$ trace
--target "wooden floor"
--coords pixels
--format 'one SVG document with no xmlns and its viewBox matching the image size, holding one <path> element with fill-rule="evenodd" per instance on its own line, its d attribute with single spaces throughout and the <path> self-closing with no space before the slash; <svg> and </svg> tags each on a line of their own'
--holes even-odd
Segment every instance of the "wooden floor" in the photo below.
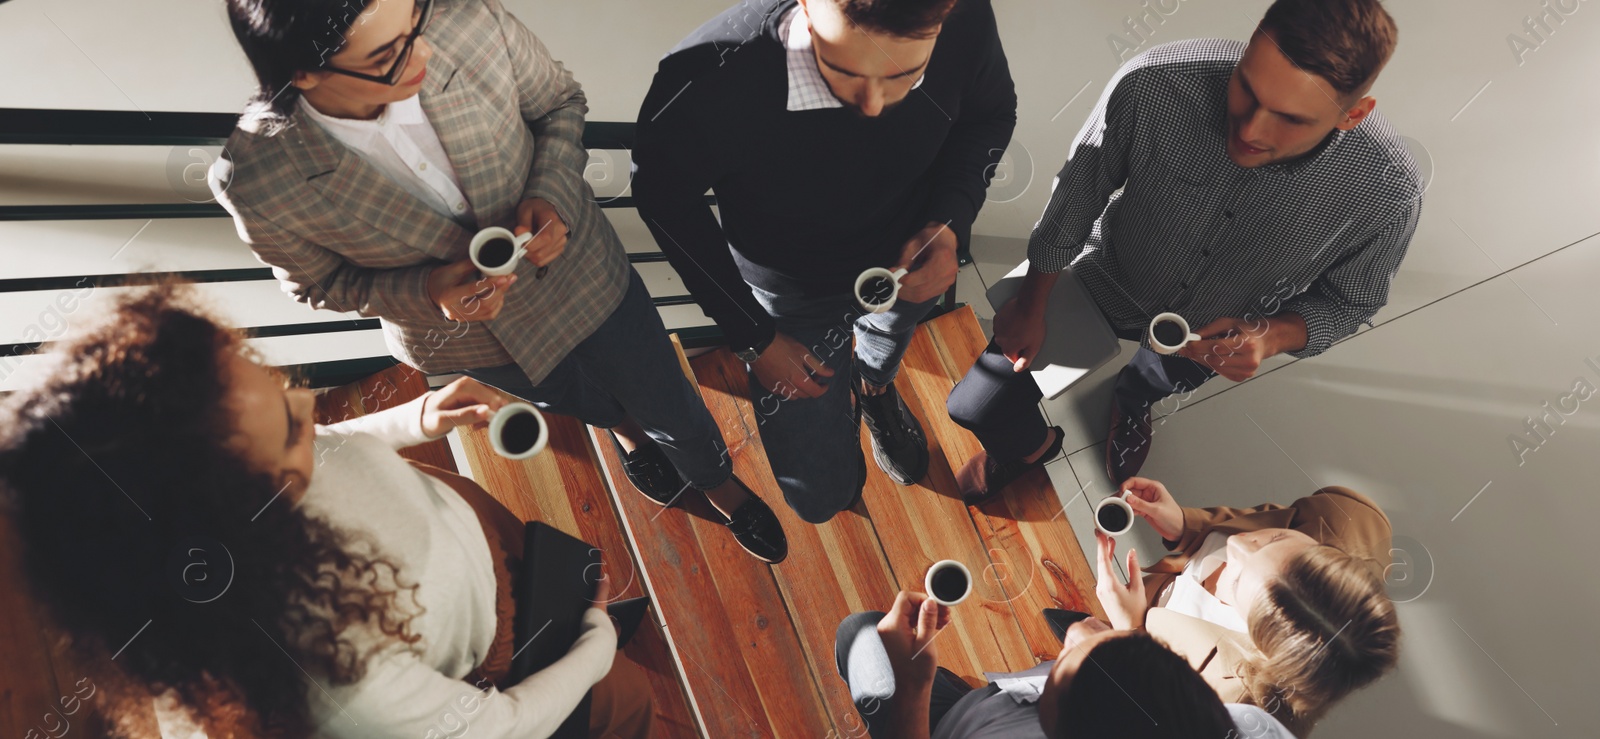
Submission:
<svg viewBox="0 0 1600 739">
<path fill-rule="evenodd" d="M 822 526 L 803 523 L 785 504 L 766 463 L 742 363 L 721 349 L 689 361 L 695 380 L 732 451 L 736 474 L 774 507 L 784 525 L 791 549 L 786 562 L 768 567 L 745 554 L 719 524 L 701 496 L 664 512 L 628 486 L 604 433 L 593 430 L 628 530 L 705 735 L 712 737 L 849 736 L 861 733 L 846 687 L 834 668 L 833 643 L 838 622 L 853 611 L 887 609 L 898 589 L 919 589 L 927 566 L 946 557 L 963 561 L 976 576 L 974 597 L 954 609 L 950 630 L 940 636 L 941 664 L 979 686 L 984 671 L 1021 670 L 1055 656 L 1060 647 L 1042 617 L 1042 608 L 1061 607 L 1103 615 L 1093 596 L 1093 577 L 1045 473 L 1041 469 L 1014 485 L 1004 498 L 976 508 L 964 505 L 956 495 L 952 471 L 980 448 L 975 439 L 948 419 L 943 400 L 987 343 L 970 309 L 961 309 L 919 327 L 896 384 L 930 436 L 931 470 L 921 486 L 900 487 L 869 462 L 869 480 L 861 502 Z"/>
<path fill-rule="evenodd" d="M 1039 612 L 1049 606 L 1100 614 L 1089 566 L 1042 470 L 1013 485 L 1004 498 L 979 507 L 964 506 L 954 492 L 953 470 L 980 448 L 974 438 L 948 420 L 943 399 L 987 343 L 971 311 L 964 308 L 919 327 L 896 384 L 928 433 L 932 465 L 922 485 L 901 488 L 869 462 L 869 480 L 861 502 L 820 527 L 802 522 L 785 504 L 765 460 L 743 366 L 724 349 L 685 362 L 728 442 L 738 476 L 776 509 L 790 540 L 790 557 L 780 565 L 768 567 L 741 551 L 700 496 L 667 510 L 649 503 L 625 481 L 608 439 L 572 419 L 550 416 L 552 437 L 547 452 L 518 463 L 494 455 L 482 430 L 464 430 L 461 436 L 472 476 L 523 520 L 541 519 L 600 548 L 621 597 L 650 593 L 655 604 L 651 619 L 624 653 L 651 674 L 658 737 L 816 737 L 861 735 L 860 724 L 831 656 L 836 625 L 850 612 L 886 609 L 899 588 L 919 589 L 926 567 L 937 559 L 959 559 L 975 574 L 975 595 L 954 610 L 950 630 L 940 636 L 941 663 L 977 686 L 984 671 L 1024 669 L 1057 654 L 1058 646 Z M 0 726 L 19 736 L 41 724 L 58 695 L 68 694 L 73 672 L 30 608 L 10 608 L 0 627 Z M 401 365 L 371 378 L 319 396 L 319 422 L 331 422 L 389 407 L 427 391 L 426 378 Z M 445 441 L 405 450 L 404 455 L 449 469 L 457 468 Z M 0 584 L 18 586 L 15 558 L 0 546 Z"/>
</svg>

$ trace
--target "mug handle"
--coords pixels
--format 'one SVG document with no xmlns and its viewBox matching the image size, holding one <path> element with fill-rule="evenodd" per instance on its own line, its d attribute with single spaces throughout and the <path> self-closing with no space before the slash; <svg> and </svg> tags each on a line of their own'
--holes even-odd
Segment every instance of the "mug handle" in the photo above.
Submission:
<svg viewBox="0 0 1600 739">
<path fill-rule="evenodd" d="M 908 270 L 905 268 L 899 268 L 891 271 L 891 279 L 897 284 L 908 274 Z"/>
</svg>

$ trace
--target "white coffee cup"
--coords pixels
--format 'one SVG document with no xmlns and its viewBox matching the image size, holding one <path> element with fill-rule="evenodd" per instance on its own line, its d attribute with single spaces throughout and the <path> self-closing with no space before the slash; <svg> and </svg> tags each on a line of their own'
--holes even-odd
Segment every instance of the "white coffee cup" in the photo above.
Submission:
<svg viewBox="0 0 1600 739">
<path fill-rule="evenodd" d="M 540 453 L 547 446 L 549 431 L 548 424 L 536 407 L 523 402 L 513 402 L 502 407 L 492 418 L 489 424 L 488 432 L 492 448 L 500 456 L 514 460 L 527 459 Z M 502 434 L 505 427 L 513 418 L 528 413 L 538 424 L 537 436 L 532 445 L 521 451 L 514 452 L 506 448 L 502 439 Z"/>
<path fill-rule="evenodd" d="M 1103 498 L 1096 506 L 1094 512 L 1094 522 L 1097 529 L 1110 536 L 1120 536 L 1131 531 L 1136 515 L 1133 511 L 1132 507 L 1125 499 L 1129 493 L 1125 491 L 1120 494 Z M 1103 523 L 1101 517 L 1101 511 L 1109 507 L 1121 508 L 1126 515 L 1126 524 L 1118 530 L 1109 529 Z"/>
<path fill-rule="evenodd" d="M 924 585 L 929 598 L 942 605 L 949 606 L 954 606 L 964 601 L 970 594 L 972 590 L 972 579 L 970 571 L 964 564 L 955 560 L 941 560 L 930 566 L 925 576 Z M 941 598 L 935 592 L 934 582 L 936 577 L 943 571 L 948 569 L 960 571 L 965 583 L 965 587 L 959 596 L 952 599 Z"/>
<path fill-rule="evenodd" d="M 1199 340 L 1203 338 L 1192 332 L 1188 323 L 1183 317 L 1175 313 L 1168 312 L 1157 315 L 1151 322 L 1148 328 L 1149 341 L 1151 349 L 1159 354 L 1169 355 L 1177 352 L 1190 342 Z M 1155 327 L 1162 322 L 1174 322 L 1185 336 L 1177 345 L 1165 344 L 1156 338 Z"/>
<path fill-rule="evenodd" d="M 900 289 L 900 280 L 909 272 L 903 268 L 891 271 L 885 268 L 871 268 L 861 273 L 855 282 L 854 293 L 858 304 L 866 311 L 873 314 L 882 313 L 891 309 L 897 300 Z M 888 280 L 892 287 L 890 292 L 882 302 L 873 302 L 864 298 L 863 289 L 868 281 L 873 279 L 881 279 Z"/>
<path fill-rule="evenodd" d="M 492 277 L 510 274 L 514 271 L 517 262 L 527 254 L 525 246 L 535 235 L 531 232 L 518 236 L 503 227 L 489 227 L 478 232 L 470 242 L 469 256 L 475 265 L 483 275 Z M 484 245 L 495 239 L 504 239 L 512 245 L 514 251 L 504 264 L 492 267 L 484 265 L 480 260 L 480 251 Z"/>
</svg>

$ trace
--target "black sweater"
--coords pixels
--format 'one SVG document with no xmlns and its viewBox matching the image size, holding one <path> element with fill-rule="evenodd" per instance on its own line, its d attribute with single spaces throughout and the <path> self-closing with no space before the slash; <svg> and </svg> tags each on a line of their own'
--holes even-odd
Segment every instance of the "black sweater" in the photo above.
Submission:
<svg viewBox="0 0 1600 739">
<path fill-rule="evenodd" d="M 930 222 L 947 223 L 965 247 L 995 165 L 1008 145 L 1016 120 L 1016 95 L 989 0 L 963 0 L 943 27 L 921 84 L 902 104 L 875 120 L 847 108 L 789 112 L 786 53 L 779 39 L 779 19 L 797 0 L 746 0 L 702 26 L 663 59 L 640 112 L 633 187 L 638 210 L 668 258 L 707 315 L 717 322 L 734 348 L 752 347 L 771 338 L 774 324 L 744 281 L 777 293 L 814 296 L 846 294 L 863 268 L 894 264 L 905 242 Z M 721 224 L 703 200 L 708 188 L 716 194 Z"/>
</svg>

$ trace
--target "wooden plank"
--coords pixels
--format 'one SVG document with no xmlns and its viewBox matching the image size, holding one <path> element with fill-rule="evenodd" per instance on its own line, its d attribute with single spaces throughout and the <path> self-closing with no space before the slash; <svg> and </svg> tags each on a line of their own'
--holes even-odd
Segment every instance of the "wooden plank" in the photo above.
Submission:
<svg viewBox="0 0 1600 739">
<path fill-rule="evenodd" d="M 0 520 L 0 587 L 0 591 L 18 595 L 7 608 L 5 618 L 0 619 L 0 731 L 7 736 L 24 737 L 31 731 L 42 734 L 46 728 L 41 722 L 50 714 L 63 691 L 58 681 L 44 629 L 42 615 L 30 597 L 25 597 L 30 591 L 22 569 L 20 540 L 15 534 L 14 522 L 9 515 Z M 50 726 L 59 731 L 59 717 L 52 717 Z"/>
<path fill-rule="evenodd" d="M 916 486 L 900 487 L 869 462 L 869 482 L 864 497 L 881 541 L 898 578 L 898 587 L 922 592 L 926 569 L 936 561 L 949 558 L 963 562 L 973 574 L 973 596 L 953 609 L 949 634 L 940 636 L 940 663 L 976 686 L 984 683 L 983 671 L 1015 671 L 1033 667 L 1026 641 L 1014 616 L 1004 589 L 994 576 L 990 554 L 956 490 L 955 478 L 937 435 L 929 434 L 930 462 L 928 476 Z M 937 372 L 942 380 L 942 369 L 933 358 L 926 329 L 918 328 L 895 383 L 908 406 L 928 430 L 930 425 L 949 420 L 942 407 L 949 388 L 937 393 L 938 384 L 924 380 Z"/>
<path fill-rule="evenodd" d="M 523 521 L 540 520 L 601 549 L 606 574 L 613 579 L 613 597 L 620 599 L 646 595 L 644 578 L 638 567 L 636 555 L 628 543 L 582 423 L 573 418 L 546 414 L 551 433 L 546 451 L 529 460 L 511 461 L 494 454 L 485 429 L 458 429 L 473 478 Z M 657 615 L 651 615 L 624 652 L 649 674 L 656 715 L 656 735 L 665 737 L 692 737 L 697 734 L 691 708 Z"/>
<path fill-rule="evenodd" d="M 1040 611 L 1045 608 L 1062 608 L 1086 612 L 1104 618 L 1104 613 L 1093 593 L 1095 580 L 1046 472 L 1040 469 L 1015 482 L 1000 498 L 968 510 L 995 563 L 990 579 L 1003 585 L 1035 659 L 1052 659 L 1059 651 L 1059 642 L 1050 631 Z M 911 353 L 917 366 L 933 371 L 914 374 L 919 398 L 946 398 L 988 344 L 969 307 L 929 322 L 914 341 Z M 943 450 L 951 468 L 957 468 L 982 448 L 975 437 L 952 421 L 941 407 L 938 412 L 919 416 Z"/>
<path fill-rule="evenodd" d="M 736 475 L 772 507 L 784 528 L 790 546 L 787 560 L 772 568 L 814 680 L 831 722 L 813 732 L 817 736 L 835 728 L 841 735 L 859 724 L 846 684 L 838 677 L 833 645 L 839 623 L 852 612 L 885 608 L 895 598 L 894 575 L 863 506 L 859 504 L 819 526 L 805 522 L 787 506 L 767 461 L 759 432 L 759 415 L 749 397 L 749 382 L 745 365 L 723 347 L 691 360 L 704 398 L 731 449 Z"/>
</svg>

